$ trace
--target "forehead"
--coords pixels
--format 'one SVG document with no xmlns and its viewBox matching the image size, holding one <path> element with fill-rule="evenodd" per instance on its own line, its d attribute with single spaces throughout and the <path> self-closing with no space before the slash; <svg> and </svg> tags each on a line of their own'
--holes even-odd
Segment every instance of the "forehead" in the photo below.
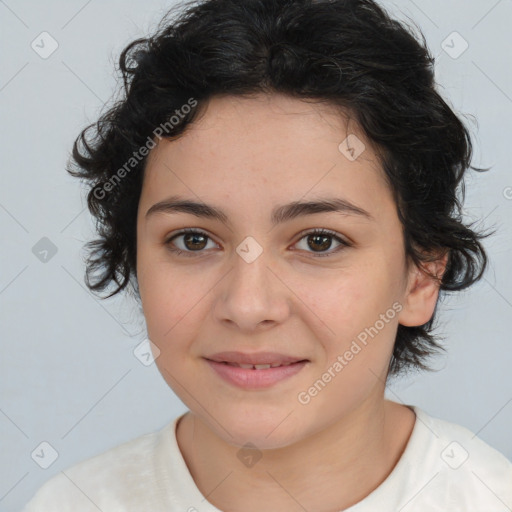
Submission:
<svg viewBox="0 0 512 512">
<path fill-rule="evenodd" d="M 275 204 L 325 195 L 357 198 L 378 213 L 379 204 L 391 197 L 377 154 L 353 118 L 349 118 L 338 108 L 331 105 L 301 100 L 278 94 L 268 95 L 261 94 L 250 98 L 223 96 L 213 97 L 181 136 L 174 140 L 162 139 L 150 153 L 146 166 L 142 199 L 160 200 L 171 194 L 212 198 L 218 201 L 245 201 L 246 205 Z"/>
</svg>

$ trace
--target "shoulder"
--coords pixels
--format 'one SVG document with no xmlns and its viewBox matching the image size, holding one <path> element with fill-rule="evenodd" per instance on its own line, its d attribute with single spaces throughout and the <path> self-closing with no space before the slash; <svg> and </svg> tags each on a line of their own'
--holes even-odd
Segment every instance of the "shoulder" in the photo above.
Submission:
<svg viewBox="0 0 512 512">
<path fill-rule="evenodd" d="M 418 502 L 423 501 L 425 506 L 435 500 L 452 506 L 451 510 L 477 511 L 481 510 L 496 511 L 507 511 L 512 509 L 512 462 L 497 450 L 485 442 L 469 429 L 461 425 L 431 416 L 414 406 L 419 424 L 420 437 L 429 447 L 428 452 L 422 452 L 420 457 L 428 459 L 420 465 L 428 470 L 423 476 L 426 492 L 421 492 Z"/>
<path fill-rule="evenodd" d="M 139 497 L 152 491 L 152 486 L 156 485 L 156 469 L 155 458 L 159 444 L 172 426 L 172 423 L 157 431 L 146 434 L 112 448 L 100 454 L 87 459 L 64 470 L 52 477 L 41 486 L 22 512 L 96 512 L 104 506 L 112 507 L 126 503 L 136 503 Z"/>
<path fill-rule="evenodd" d="M 484 441 L 469 429 L 461 425 L 428 415 L 420 409 L 415 407 L 418 420 L 423 423 L 424 427 L 430 431 L 433 441 L 441 451 L 439 456 L 446 466 L 453 470 L 461 469 L 477 471 L 479 469 L 498 474 L 511 475 L 512 462 L 497 450 Z"/>
</svg>

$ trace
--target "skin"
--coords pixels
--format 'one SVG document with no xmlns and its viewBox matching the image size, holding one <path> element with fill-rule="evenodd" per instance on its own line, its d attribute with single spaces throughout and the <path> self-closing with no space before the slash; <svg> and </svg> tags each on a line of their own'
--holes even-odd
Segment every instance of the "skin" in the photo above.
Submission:
<svg viewBox="0 0 512 512">
<path fill-rule="evenodd" d="M 438 284 L 415 266 L 406 264 L 402 231 L 395 204 L 374 151 L 353 120 L 349 122 L 333 107 L 276 94 L 248 98 L 219 96 L 211 100 L 207 108 L 179 139 L 159 141 L 148 157 L 137 219 L 137 278 L 149 337 L 160 352 L 155 361 L 164 379 L 190 410 L 177 425 L 177 442 L 193 478 L 208 501 L 223 511 L 260 511 L 263 495 L 266 511 L 339 511 L 359 502 L 383 482 L 398 461 L 412 432 L 416 416 L 410 408 L 384 399 L 385 381 L 398 325 L 422 325 L 432 317 L 438 294 Z M 247 352 L 274 351 L 310 360 L 298 374 L 264 390 L 243 390 L 220 379 L 203 358 L 226 349 Z M 372 325 L 398 301 L 402 309 L 308 404 L 301 404 L 296 397 L 318 380 L 364 329 Z M 269 214 L 274 207 L 293 201 L 311 200 L 334 196 L 346 199 L 370 213 L 372 219 L 348 213 L 316 213 L 272 226 Z M 149 207 L 173 195 L 219 207 L 226 213 L 227 221 L 200 218 L 188 213 L 158 213 L 145 217 Z M 366 150 L 352 162 L 337 148 L 350 132 L 366 144 Z M 300 232 L 317 228 L 330 229 L 352 245 L 335 252 L 340 245 L 332 236 L 324 246 Z M 248 235 L 254 238 L 264 251 L 249 264 L 235 250 Z M 263 456 L 253 467 L 244 466 L 236 454 L 248 441 L 255 445 Z M 196 228 L 207 233 L 198 252 L 186 235 L 167 241 L 184 228 Z M 439 260 L 429 270 L 442 273 L 445 261 Z M 189 257 L 171 252 L 171 246 L 193 254 Z"/>
</svg>

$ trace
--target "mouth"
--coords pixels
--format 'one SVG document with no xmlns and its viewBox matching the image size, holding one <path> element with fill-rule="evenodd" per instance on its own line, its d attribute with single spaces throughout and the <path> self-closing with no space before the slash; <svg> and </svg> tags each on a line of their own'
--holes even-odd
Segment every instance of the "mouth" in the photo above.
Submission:
<svg viewBox="0 0 512 512">
<path fill-rule="evenodd" d="M 309 361 L 304 359 L 305 360 L 298 360 L 293 362 L 281 363 L 278 362 L 266 364 L 246 364 L 238 363 L 223 361 L 216 361 L 210 360 L 216 362 L 230 366 L 238 367 L 244 369 L 263 370 L 272 368 L 285 367 L 295 364 Z"/>
<path fill-rule="evenodd" d="M 205 357 L 205 360 L 216 375 L 229 384 L 247 390 L 260 390 L 269 388 L 296 375 L 301 373 L 303 369 L 311 361 L 304 359 L 298 359 L 290 361 L 277 361 L 258 364 L 242 363 L 230 361 L 216 361 Z"/>
<path fill-rule="evenodd" d="M 289 366 L 301 362 L 309 362 L 309 360 L 303 357 L 268 351 L 253 352 L 243 351 L 223 351 L 203 357 L 209 361 L 242 368 L 247 369 L 253 369 L 260 370 L 285 366 Z"/>
</svg>

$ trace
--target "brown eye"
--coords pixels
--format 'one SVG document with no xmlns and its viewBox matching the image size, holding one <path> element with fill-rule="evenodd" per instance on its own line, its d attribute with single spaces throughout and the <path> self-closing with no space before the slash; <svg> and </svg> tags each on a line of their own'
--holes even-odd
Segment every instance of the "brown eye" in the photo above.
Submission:
<svg viewBox="0 0 512 512">
<path fill-rule="evenodd" d="M 332 244 L 332 237 L 328 235 L 319 235 L 313 234 L 315 235 L 308 235 L 307 240 L 308 238 L 308 246 L 316 251 L 317 250 L 323 251 L 329 249 Z"/>
<path fill-rule="evenodd" d="M 189 256 L 194 256 L 194 253 L 202 253 L 205 248 L 207 248 L 207 244 L 210 238 L 207 234 L 201 231 L 190 229 L 186 229 L 174 235 L 164 243 L 170 251 L 179 254 L 183 254 Z"/>
<path fill-rule="evenodd" d="M 298 243 L 306 239 L 306 247 L 300 248 L 316 257 L 323 257 L 332 255 L 351 245 L 349 242 L 343 239 L 334 232 L 323 229 L 317 229 L 302 234 L 302 236 Z M 193 256 L 198 256 L 205 252 L 209 241 L 216 245 L 211 239 L 209 235 L 201 231 L 193 229 L 188 229 L 175 234 L 164 243 L 170 251 L 178 255 Z M 333 250 L 329 251 L 333 244 L 333 240 L 339 245 Z"/>
<path fill-rule="evenodd" d="M 350 247 L 350 243 L 346 241 L 333 232 L 323 229 L 318 229 L 305 233 L 299 241 L 306 240 L 306 246 L 311 250 L 303 249 L 307 252 L 313 253 L 314 256 L 329 256 L 340 251 L 346 247 Z M 332 246 L 334 240 L 338 245 L 334 250 L 327 252 Z"/>
<path fill-rule="evenodd" d="M 199 250 L 204 248 L 206 244 L 207 237 L 201 234 L 197 233 L 188 233 L 184 235 L 183 242 L 186 247 L 191 250 Z"/>
</svg>

